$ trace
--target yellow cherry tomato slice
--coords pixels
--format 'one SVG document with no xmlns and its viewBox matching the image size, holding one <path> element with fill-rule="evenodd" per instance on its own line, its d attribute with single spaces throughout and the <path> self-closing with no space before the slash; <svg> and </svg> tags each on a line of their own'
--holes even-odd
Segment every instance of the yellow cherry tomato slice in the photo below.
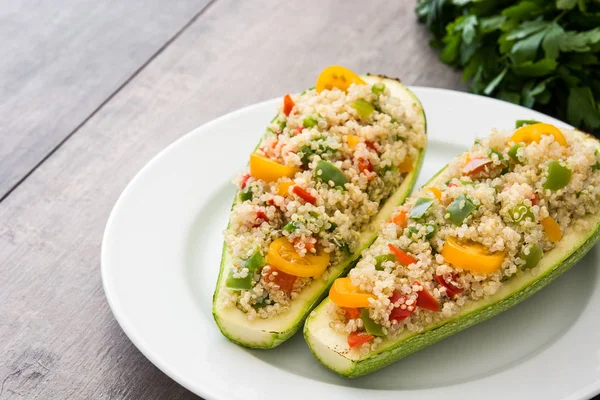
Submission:
<svg viewBox="0 0 600 400">
<path fill-rule="evenodd" d="M 500 269 L 506 254 L 501 252 L 490 254 L 485 247 L 480 244 L 472 242 L 464 243 L 459 243 L 455 238 L 449 237 L 444 244 L 441 254 L 446 261 L 455 267 L 478 273 L 490 273 Z"/>
<path fill-rule="evenodd" d="M 294 185 L 294 182 L 283 182 L 277 186 L 277 194 L 284 197 L 288 195 L 289 193 L 289 188 Z"/>
<path fill-rule="evenodd" d="M 266 259 L 266 263 L 288 274 L 300 277 L 315 277 L 321 275 L 329 265 L 330 257 L 328 253 L 321 252 L 321 254 L 317 255 L 308 254 L 304 256 L 300 256 L 294 247 L 287 238 L 284 237 L 274 240 L 269 247 Z"/>
<path fill-rule="evenodd" d="M 337 305 L 342 307 L 361 308 L 369 307 L 369 299 L 376 299 L 376 296 L 370 293 L 360 292 L 358 288 L 352 284 L 350 278 L 346 277 L 344 278 L 339 278 L 334 281 L 329 293 L 329 298 Z"/>
<path fill-rule="evenodd" d="M 293 178 L 296 173 L 301 171 L 299 168 L 286 166 L 269 159 L 268 158 L 257 153 L 252 153 L 250 157 L 250 172 L 251 176 L 257 179 L 261 179 L 268 182 L 275 181 L 282 177 L 286 177 Z"/>
<path fill-rule="evenodd" d="M 354 135 L 348 135 L 347 138 L 347 142 L 350 149 L 354 149 L 359 142 L 360 142 L 360 138 L 358 136 Z"/>
<path fill-rule="evenodd" d="M 557 142 L 563 146 L 567 146 L 566 140 L 560 129 L 550 124 L 542 123 L 536 123 L 538 124 L 527 125 L 517 129 L 510 139 L 510 141 L 517 143 L 522 142 L 526 143 L 539 142 L 543 135 L 552 135 Z"/>
<path fill-rule="evenodd" d="M 555 243 L 562 239 L 562 234 L 559 224 L 550 216 L 545 218 L 540 221 L 549 240 Z"/>
<path fill-rule="evenodd" d="M 316 85 L 316 91 L 320 92 L 324 90 L 331 90 L 334 88 L 338 88 L 346 93 L 351 84 L 356 84 L 365 85 L 366 83 L 356 74 L 347 68 L 340 66 L 329 66 L 322 71 L 317 80 Z"/>
</svg>

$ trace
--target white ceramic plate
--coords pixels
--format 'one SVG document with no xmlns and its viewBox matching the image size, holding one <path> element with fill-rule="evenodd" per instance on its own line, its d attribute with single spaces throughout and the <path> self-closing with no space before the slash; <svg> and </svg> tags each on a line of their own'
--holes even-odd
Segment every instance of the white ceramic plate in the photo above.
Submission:
<svg viewBox="0 0 600 400">
<path fill-rule="evenodd" d="M 251 106 L 222 117 L 191 132 L 157 155 L 131 182 L 116 203 L 106 227 L 102 249 L 102 274 L 105 291 L 111 307 L 123 330 L 146 357 L 172 378 L 190 390 L 210 400 L 334 399 L 428 399 L 438 396 L 444 399 L 587 399 L 600 391 L 600 276 L 597 269 L 600 254 L 598 245 L 573 269 L 527 301 L 493 319 L 469 329 L 368 376 L 352 380 L 342 378 L 323 368 L 311 354 L 300 333 L 274 350 L 249 350 L 234 345 L 221 336 L 212 318 L 211 302 L 220 262 L 222 234 L 235 190 L 231 180 L 246 164 L 250 153 L 273 115 L 280 98 Z M 563 125 L 558 121 L 527 109 L 497 100 L 441 89 L 413 88 L 425 107 L 428 123 L 429 145 L 419 184 L 423 183 L 449 160 L 469 147 L 477 136 L 485 136 L 492 127 L 512 128 L 516 119 L 535 119 Z"/>
</svg>

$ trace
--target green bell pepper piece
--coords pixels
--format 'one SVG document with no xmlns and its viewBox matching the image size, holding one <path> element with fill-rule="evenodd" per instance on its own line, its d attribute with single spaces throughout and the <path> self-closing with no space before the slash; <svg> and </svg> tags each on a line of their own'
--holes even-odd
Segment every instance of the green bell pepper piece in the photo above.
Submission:
<svg viewBox="0 0 600 400">
<path fill-rule="evenodd" d="M 294 221 L 290 221 L 281 229 L 289 233 L 292 233 L 296 231 L 297 230 L 297 226 Z"/>
<path fill-rule="evenodd" d="M 462 225 L 463 221 L 474 211 L 475 211 L 476 207 L 472 201 L 462 193 L 457 199 L 450 203 L 446 210 L 450 217 L 450 221 L 454 224 L 458 226 Z"/>
<path fill-rule="evenodd" d="M 361 316 L 366 332 L 372 335 L 377 336 L 383 336 L 384 334 L 381 326 L 374 321 L 374 320 L 370 318 L 369 314 L 369 310 L 366 308 L 362 308 L 364 309 L 360 309 Z"/>
<path fill-rule="evenodd" d="M 566 186 L 571 181 L 572 172 L 569 168 L 561 164 L 559 161 L 553 160 L 548 163 L 547 178 L 546 182 L 543 184 L 544 189 L 554 190 L 558 190 Z"/>
<path fill-rule="evenodd" d="M 253 194 L 251 190 L 250 189 L 246 189 L 246 190 L 241 191 L 239 195 L 241 201 L 243 202 L 248 200 L 252 200 L 253 196 Z"/>
<path fill-rule="evenodd" d="M 519 128 L 525 125 L 530 125 L 540 123 L 539 121 L 533 120 L 517 120 L 515 126 L 517 128 Z"/>
<path fill-rule="evenodd" d="M 378 95 L 382 94 L 385 91 L 386 85 L 380 82 L 378 82 L 374 84 L 373 85 L 371 89 L 372 93 Z"/>
<path fill-rule="evenodd" d="M 233 276 L 233 269 L 230 270 L 228 276 L 226 280 L 226 285 L 229 289 L 240 290 L 247 290 L 251 289 L 252 285 L 252 280 L 254 273 L 264 266 L 265 262 L 264 257 L 257 250 L 250 258 L 246 259 L 243 263 L 243 267 L 248 269 L 249 272 L 245 278 L 237 278 Z"/>
<path fill-rule="evenodd" d="M 535 267 L 539 262 L 543 256 L 543 251 L 541 247 L 537 244 L 533 244 L 528 246 L 520 252 L 519 257 L 524 260 L 524 263 L 519 267 L 523 269 L 527 269 Z M 525 254 L 526 250 L 528 254 Z"/>
<path fill-rule="evenodd" d="M 381 255 L 375 256 L 375 269 L 378 270 L 384 270 L 383 263 L 389 261 L 396 261 L 396 257 L 394 255 L 390 254 L 385 254 Z"/>
<path fill-rule="evenodd" d="M 425 224 L 425 225 L 427 232 L 424 239 L 428 240 L 432 239 L 435 234 L 437 231 L 437 225 L 433 224 Z M 419 231 L 415 225 L 412 225 L 407 228 L 407 232 L 406 236 L 412 239 L 412 235 L 417 236 L 419 235 Z"/>
<path fill-rule="evenodd" d="M 303 127 L 306 128 L 310 128 L 314 127 L 318 125 L 318 121 L 316 117 L 312 116 L 310 116 L 303 119 Z"/>
<path fill-rule="evenodd" d="M 514 145 L 509 149 L 508 154 L 514 162 L 520 162 L 520 160 L 518 158 L 517 153 L 520 148 L 524 146 L 522 143 L 518 143 Z"/>
<path fill-rule="evenodd" d="M 509 209 L 509 218 L 511 222 L 515 223 L 519 223 L 524 221 L 528 218 L 534 221 L 536 220 L 532 211 L 529 207 L 524 204 L 519 204 Z"/>
<path fill-rule="evenodd" d="M 339 169 L 329 162 L 323 160 L 319 160 L 317 164 L 315 171 L 315 175 L 316 179 L 327 184 L 331 181 L 333 182 L 335 187 L 340 187 L 338 188 L 344 189 L 344 185 L 348 182 L 345 176 Z"/>
<path fill-rule="evenodd" d="M 432 198 L 418 198 L 411 210 L 408 216 L 413 219 L 418 219 L 423 217 L 435 200 Z"/>
<path fill-rule="evenodd" d="M 374 106 L 365 100 L 363 99 L 358 99 L 351 104 L 351 107 L 353 107 L 361 118 L 367 118 L 371 116 L 371 115 L 375 110 Z"/>
</svg>

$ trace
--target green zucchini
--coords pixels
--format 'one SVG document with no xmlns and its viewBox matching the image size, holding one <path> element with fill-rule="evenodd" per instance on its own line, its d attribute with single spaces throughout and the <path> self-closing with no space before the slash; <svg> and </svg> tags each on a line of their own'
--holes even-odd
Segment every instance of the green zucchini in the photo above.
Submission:
<svg viewBox="0 0 600 400">
<path fill-rule="evenodd" d="M 314 310 L 306 321 L 304 328 L 305 339 L 313 353 L 321 363 L 331 370 L 345 377 L 358 377 L 375 371 L 415 352 L 496 315 L 516 305 L 544 287 L 579 261 L 595 244 L 600 238 L 600 212 L 585 216 L 590 228 L 584 232 L 569 231 L 554 248 L 542 255 L 540 250 L 534 251 L 526 262 L 536 266 L 539 270 L 538 275 L 524 274 L 515 276 L 506 281 L 495 294 L 477 302 L 473 302 L 464 307 L 459 314 L 425 326 L 422 332 L 403 331 L 396 339 L 386 338 L 375 350 L 366 355 L 362 355 L 358 352 L 348 351 L 347 334 L 337 333 L 329 327 L 330 319 L 327 310 L 331 300 L 326 299 Z M 586 142 L 600 150 L 600 143 L 596 138 L 575 130 L 574 135 L 580 135 Z M 424 187 L 439 183 L 444 175 L 445 167 L 429 181 Z"/>
<path fill-rule="evenodd" d="M 298 297 L 291 301 L 289 310 L 283 313 L 267 319 L 257 318 L 251 321 L 247 317 L 245 313 L 235 307 L 231 307 L 224 309 L 218 307 L 218 300 L 226 290 L 226 281 L 230 270 L 232 266 L 231 257 L 224 243 L 219 276 L 213 298 L 213 316 L 222 334 L 230 340 L 245 347 L 266 349 L 275 347 L 292 336 L 302 325 L 305 319 L 316 305 L 325 297 L 330 286 L 336 278 L 345 274 L 355 263 L 359 257 L 361 252 L 375 240 L 380 225 L 390 217 L 391 213 L 410 193 L 415 183 L 424 158 L 425 150 L 423 148 L 412 171 L 408 173 L 399 188 L 382 204 L 379 212 L 372 220 L 360 237 L 360 241 L 355 252 L 336 265 L 329 267 L 325 279 L 320 277 L 316 278 L 300 292 Z M 415 95 L 397 80 L 375 75 L 368 75 L 360 77 L 369 84 L 382 83 L 390 89 L 392 96 L 411 103 L 421 116 L 425 125 L 425 115 L 421 104 Z M 234 206 L 239 202 L 240 197 L 236 192 Z"/>
</svg>

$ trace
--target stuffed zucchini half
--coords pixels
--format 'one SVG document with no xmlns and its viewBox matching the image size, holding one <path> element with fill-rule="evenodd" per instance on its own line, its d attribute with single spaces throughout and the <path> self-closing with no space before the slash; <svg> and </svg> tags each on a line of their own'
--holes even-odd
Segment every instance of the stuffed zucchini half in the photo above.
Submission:
<svg viewBox="0 0 600 400">
<path fill-rule="evenodd" d="M 545 286 L 576 263 L 598 240 L 600 232 L 600 172 L 599 141 L 581 132 L 557 128 L 552 125 L 538 123 L 524 126 L 513 132 L 493 132 L 447 166 L 395 211 L 390 223 L 384 225 L 377 239 L 346 278 L 339 278 L 332 285 L 329 297 L 317 307 L 306 321 L 304 335 L 313 353 L 326 367 L 343 376 L 356 377 L 373 372 L 416 351 L 491 317 L 515 305 Z"/>
<path fill-rule="evenodd" d="M 380 226 L 411 192 L 423 160 L 426 143 L 425 115 L 418 98 L 397 80 L 371 75 L 359 77 L 346 68 L 328 67 L 318 78 L 316 87 L 296 96 L 286 95 L 279 113 L 271 123 L 259 146 L 250 156 L 249 167 L 234 181 L 238 188 L 224 237 L 221 267 L 213 301 L 213 316 L 223 335 L 235 343 L 252 348 L 273 348 L 293 335 L 313 308 L 325 297 L 331 282 L 348 271 L 360 254 L 375 238 Z"/>
</svg>

